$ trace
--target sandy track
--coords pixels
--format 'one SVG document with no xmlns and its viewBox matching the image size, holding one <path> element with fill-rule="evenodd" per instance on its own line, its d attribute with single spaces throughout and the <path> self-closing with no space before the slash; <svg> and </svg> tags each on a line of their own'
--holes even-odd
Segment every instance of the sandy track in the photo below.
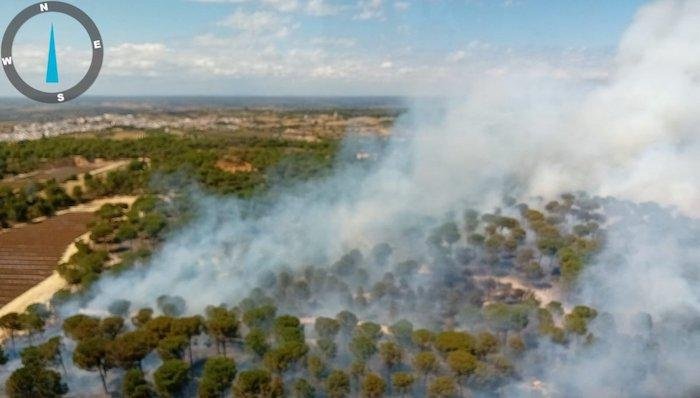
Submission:
<svg viewBox="0 0 700 398">
<path fill-rule="evenodd" d="M 544 304 L 554 301 L 561 301 L 562 293 L 557 287 L 543 288 L 538 288 L 513 276 L 505 276 L 501 277 L 495 276 L 474 276 L 474 279 L 478 281 L 492 280 L 505 285 L 510 285 L 515 289 L 520 289 L 532 293 L 537 300 Z"/>
<path fill-rule="evenodd" d="M 69 213 L 82 212 L 94 212 L 98 210 L 102 206 L 105 204 L 116 204 L 120 203 L 130 206 L 135 202 L 138 197 L 136 196 L 115 196 L 107 198 L 93 200 L 93 201 L 81 204 L 71 207 L 67 209 L 56 212 L 56 215 L 60 215 Z"/>
<path fill-rule="evenodd" d="M 93 176 L 97 176 L 102 175 L 107 173 L 127 166 L 131 161 L 129 158 L 124 160 L 106 161 L 104 165 L 95 169 L 88 171 L 87 173 Z M 72 193 L 73 189 L 77 186 L 79 186 L 83 189 L 85 189 L 85 183 L 84 176 L 80 175 L 77 180 L 73 180 L 65 181 L 63 184 L 64 189 L 69 193 Z"/>
<path fill-rule="evenodd" d="M 54 270 L 51 275 L 12 300 L 0 308 L 0 316 L 4 315 L 11 312 L 23 312 L 30 305 L 34 303 L 47 303 L 55 293 L 66 286 L 65 280 Z M 75 206 L 65 210 L 57 212 L 57 216 L 74 213 L 88 213 L 96 211 L 103 205 L 109 203 L 123 203 L 130 206 L 138 198 L 135 196 L 118 196 L 116 197 L 106 198 Z M 73 240 L 65 249 L 55 265 L 68 261 L 71 256 L 77 252 L 76 242 L 82 241 L 86 243 L 89 239 L 89 233 L 84 233 Z"/>
</svg>

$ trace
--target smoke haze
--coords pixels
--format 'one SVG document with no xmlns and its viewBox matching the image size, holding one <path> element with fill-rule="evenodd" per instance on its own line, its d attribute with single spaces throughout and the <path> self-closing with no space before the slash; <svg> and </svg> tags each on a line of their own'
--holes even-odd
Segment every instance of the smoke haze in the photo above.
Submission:
<svg viewBox="0 0 700 398">
<path fill-rule="evenodd" d="M 471 206 L 487 211 L 498 205 L 506 194 L 528 203 L 576 189 L 621 200 L 606 200 L 605 211 L 609 219 L 607 249 L 586 272 L 576 299 L 614 317 L 614 326 L 599 325 L 598 335 L 608 342 L 581 356 L 562 347 L 543 346 L 524 361 L 525 376 L 541 377 L 548 387 L 543 393 L 558 396 L 679 396 L 699 385 L 696 360 L 700 357 L 700 248 L 698 221 L 700 214 L 700 136 L 697 131 L 700 124 L 700 3 L 696 1 L 661 1 L 642 8 L 621 41 L 609 79 L 598 87 L 544 79 L 523 79 L 524 73 L 495 77 L 477 82 L 463 82 L 466 100 L 452 100 L 442 106 L 416 102 L 398 124 L 388 143 L 348 139 L 343 154 L 352 157 L 360 150 L 379 155 L 378 160 L 341 167 L 331 177 L 275 194 L 274 203 L 255 217 L 248 216 L 248 202 L 197 195 L 198 218 L 169 241 L 147 266 L 138 267 L 115 278 L 105 277 L 94 286 L 95 297 L 80 306 L 86 311 L 104 311 L 114 299 L 131 299 L 134 308 L 153 306 L 158 295 L 179 295 L 187 299 L 187 312 L 200 313 L 209 304 L 236 303 L 247 295 L 266 270 L 329 264 L 351 249 L 369 250 L 376 243 L 386 241 L 397 247 L 397 258 L 412 253 L 411 242 L 400 242 L 411 227 L 432 225 Z M 640 312 L 648 314 L 653 322 L 650 330 L 641 330 L 634 321 Z M 519 384 L 511 390 L 521 396 L 538 392 Z M 66 314 L 76 311 L 75 304 L 64 308 Z M 334 314 L 338 308 L 327 308 L 324 315 Z M 637 204 L 653 200 L 661 206 Z"/>
</svg>

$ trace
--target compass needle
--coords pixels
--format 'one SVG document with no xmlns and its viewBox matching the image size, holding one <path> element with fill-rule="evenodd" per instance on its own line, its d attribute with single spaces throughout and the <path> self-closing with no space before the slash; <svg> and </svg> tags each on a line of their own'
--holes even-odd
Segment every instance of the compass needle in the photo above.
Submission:
<svg viewBox="0 0 700 398">
<path fill-rule="evenodd" d="M 55 0 L 42 2 L 29 6 L 16 15 L 5 30 L 0 47 L 0 59 L 2 67 L 10 82 L 17 90 L 29 98 L 40 102 L 55 104 L 70 101 L 78 97 L 88 90 L 96 80 L 102 67 L 104 56 L 104 44 L 98 28 L 92 19 L 84 12 L 78 8 L 62 1 Z M 92 54 L 88 70 L 82 78 L 74 85 L 56 92 L 40 90 L 25 82 L 17 71 L 12 54 L 13 44 L 19 30 L 30 19 L 41 14 L 53 12 L 66 15 L 77 21 L 86 31 L 89 37 Z M 59 84 L 58 59 L 56 50 L 55 29 L 52 22 L 50 31 L 48 55 L 46 66 L 45 84 Z M 64 39 L 66 32 L 62 30 Z"/>
<path fill-rule="evenodd" d="M 50 32 L 49 49 L 46 76 L 46 83 L 51 84 L 55 84 L 59 83 L 58 69 L 56 53 L 54 32 L 54 28 L 52 23 Z"/>
</svg>

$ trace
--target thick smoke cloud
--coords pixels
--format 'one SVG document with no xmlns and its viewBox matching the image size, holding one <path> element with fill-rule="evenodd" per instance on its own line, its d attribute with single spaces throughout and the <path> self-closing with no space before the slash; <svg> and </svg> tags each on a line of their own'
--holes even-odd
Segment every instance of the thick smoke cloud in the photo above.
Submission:
<svg viewBox="0 0 700 398">
<path fill-rule="evenodd" d="M 328 264 L 353 247 L 367 249 L 379 242 L 397 240 L 403 231 L 426 220 L 436 220 L 451 212 L 461 212 L 467 204 L 489 210 L 507 194 L 526 201 L 576 189 L 638 203 L 654 201 L 667 209 L 610 200 L 605 209 L 611 214 L 607 250 L 585 274 L 577 302 L 585 302 L 612 316 L 615 326 L 600 324 L 600 334 L 609 340 L 608 346 L 582 356 L 562 348 L 542 347 L 529 360 L 533 365 L 532 378 L 544 372 L 547 391 L 555 395 L 680 395 L 699 383 L 693 360 L 700 357 L 698 279 L 700 262 L 697 222 L 690 218 L 700 216 L 700 132 L 700 45 L 700 2 L 690 1 L 659 1 L 643 8 L 623 37 L 608 81 L 595 88 L 552 80 L 524 81 L 516 76 L 467 83 L 466 99 L 439 107 L 417 103 L 401 121 L 376 165 L 343 167 L 331 177 L 283 193 L 257 218 L 246 217 L 249 203 L 203 196 L 198 201 L 201 217 L 171 239 L 149 264 L 114 278 L 105 278 L 95 286 L 96 297 L 81 306 L 87 311 L 102 311 L 115 299 L 131 299 L 135 307 L 152 305 L 161 294 L 179 295 L 188 299 L 188 312 L 200 312 L 207 304 L 235 303 L 247 295 L 265 269 Z M 645 312 L 652 321 L 646 331 L 638 322 Z M 515 385 L 514 392 L 525 393 L 526 387 Z M 349 142 L 346 151 L 351 156 L 356 149 Z"/>
<path fill-rule="evenodd" d="M 589 91 L 551 81 L 523 82 L 512 76 L 471 85 L 467 100 L 450 102 L 440 115 L 424 111 L 425 104 L 418 104 L 400 125 L 386 155 L 373 170 L 344 169 L 330 179 L 284 195 L 266 215 L 252 223 L 241 222 L 242 203 L 211 198 L 202 198 L 203 219 L 169 243 L 144 280 L 131 288 L 145 287 L 141 292 L 153 297 L 181 282 L 188 284 L 208 273 L 197 269 L 210 269 L 206 262 L 225 273 L 233 269 L 248 270 L 253 266 L 309 261 L 331 257 L 395 228 L 395 220 L 405 213 L 439 216 L 467 201 L 487 206 L 506 193 L 526 198 L 530 196 L 552 196 L 564 191 L 582 189 L 592 193 L 675 206 L 687 215 L 699 214 L 700 187 L 695 171 L 700 169 L 700 139 L 697 133 L 700 115 L 696 108 L 700 98 L 700 49 L 697 45 L 700 35 L 696 22 L 700 16 L 700 5 L 694 2 L 666 1 L 643 8 L 623 38 L 609 84 Z M 106 281 L 99 289 L 124 291 L 112 281 Z M 222 284 L 231 283 L 225 278 L 218 278 Z"/>
<path fill-rule="evenodd" d="M 700 139 L 697 132 L 700 119 L 697 107 L 700 102 L 700 48 L 697 43 L 700 38 L 700 3 L 691 1 L 666 1 L 655 3 L 641 10 L 634 22 L 624 36 L 617 57 L 617 69 L 612 73 L 612 83 L 596 92 L 587 100 L 580 116 L 585 132 L 593 133 L 586 146 L 598 149 L 600 159 L 607 159 L 610 168 L 604 172 L 609 178 L 601 178 L 601 192 L 624 196 L 639 201 L 648 200 L 677 206 L 682 210 L 696 216 L 700 215 L 700 188 L 697 172 L 700 167 Z"/>
</svg>

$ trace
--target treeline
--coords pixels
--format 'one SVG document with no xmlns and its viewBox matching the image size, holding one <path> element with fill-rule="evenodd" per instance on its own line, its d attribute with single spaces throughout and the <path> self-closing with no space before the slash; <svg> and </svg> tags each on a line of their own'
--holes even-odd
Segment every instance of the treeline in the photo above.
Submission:
<svg viewBox="0 0 700 398">
<path fill-rule="evenodd" d="M 18 189 L 12 189 L 7 186 L 0 186 L 0 228 L 7 228 L 13 223 L 26 222 L 42 216 L 53 216 L 55 212 L 76 204 L 103 197 L 121 194 L 139 194 L 144 192 L 150 176 L 147 163 L 135 159 L 125 169 L 112 171 L 103 176 L 93 176 L 87 172 L 83 177 L 83 185 L 75 185 L 71 192 L 67 192 L 65 188 L 54 179 L 44 182 L 39 182 L 28 184 Z M 72 180 L 78 180 L 77 176 Z"/>
<path fill-rule="evenodd" d="M 317 142 L 294 141 L 275 139 L 199 134 L 180 136 L 154 131 L 146 134 L 144 138 L 131 140 L 115 140 L 99 138 L 60 137 L 13 143 L 0 143 L 0 175 L 13 175 L 39 169 L 45 162 L 79 155 L 89 159 L 101 158 L 114 160 L 128 158 L 136 159 L 149 158 L 151 166 L 151 173 L 167 173 L 182 172 L 207 187 L 218 192 L 250 196 L 265 186 L 267 173 L 278 163 L 284 168 L 294 164 L 296 177 L 310 178 L 330 166 L 338 143 L 330 139 Z M 229 173 L 216 167 L 216 162 L 230 151 L 234 150 L 241 160 L 249 163 L 254 167 L 248 172 Z M 118 173 L 111 178 L 128 178 Z M 148 182 L 147 178 L 140 181 L 141 187 Z"/>
<path fill-rule="evenodd" d="M 434 331 L 416 328 L 408 320 L 400 320 L 388 326 L 361 320 L 352 311 L 341 311 L 335 318 L 317 317 L 309 331 L 296 316 L 276 314 L 278 310 L 269 297 L 248 298 L 234 308 L 209 306 L 203 316 L 182 316 L 187 304 L 181 297 L 162 296 L 158 300 L 159 317 L 149 307 L 131 313 L 129 301 L 117 301 L 110 306 L 111 316 L 102 319 L 80 314 L 65 319 L 62 328 L 64 335 L 76 343 L 71 359 L 74 366 L 96 373 L 106 394 L 110 394 L 108 383 L 111 377 L 120 377 L 123 397 L 188 396 L 219 397 L 230 392 L 236 397 L 328 396 L 333 397 L 361 396 L 374 397 L 411 394 L 415 396 L 454 397 L 470 391 L 493 391 L 519 375 L 515 363 L 533 343 L 520 333 L 527 324 L 529 316 L 542 318 L 547 309 L 531 310 L 519 322 L 501 308 L 484 308 L 484 315 L 503 325 L 496 330 L 511 331 L 507 339 L 486 330 L 474 333 L 461 330 Z M 66 372 L 60 336 L 41 344 L 24 348 L 20 354 L 22 365 L 6 380 L 5 389 L 9 397 L 59 396 L 68 392 L 68 386 L 61 380 L 60 371 Z M 565 333 L 584 334 L 588 322 L 596 316 L 595 310 L 581 306 L 565 316 Z M 34 331 L 43 325 L 47 312 L 38 310 L 38 325 L 21 321 L 25 315 L 10 314 L 0 319 L 0 325 L 12 335 L 26 327 Z M 147 377 L 142 361 L 153 353 L 159 357 L 160 365 Z M 550 327 L 549 323 L 540 321 L 540 328 Z"/>
<path fill-rule="evenodd" d="M 15 191 L 8 187 L 4 186 L 0 186 L 0 228 L 6 228 L 10 226 L 10 223 L 26 222 L 35 218 L 46 216 L 51 216 L 58 210 L 75 204 L 76 200 L 67 193 L 57 182 L 53 180 L 42 184 L 35 184 Z"/>
<path fill-rule="evenodd" d="M 96 218 L 90 225 L 90 243 L 77 242 L 77 252 L 72 255 L 66 263 L 59 264 L 57 271 L 68 283 L 70 287 L 59 292 L 54 299 L 61 301 L 70 296 L 69 292 L 73 290 L 84 291 L 105 271 L 120 272 L 134 264 L 138 260 L 142 260 L 150 256 L 151 252 L 166 232 L 173 219 L 182 216 L 177 214 L 155 195 L 145 195 L 140 197 L 129 207 L 123 204 L 105 204 L 95 213 Z M 107 266 L 111 259 L 110 252 L 117 252 L 116 257 L 120 262 Z"/>
<path fill-rule="evenodd" d="M 132 309 L 128 300 L 115 301 L 108 309 L 111 315 L 103 319 L 79 314 L 63 321 L 63 336 L 77 346 L 71 353 L 55 353 L 39 344 L 28 349 L 46 354 L 41 361 L 22 359 L 22 365 L 6 382 L 6 393 L 12 397 L 41 395 L 40 388 L 50 388 L 46 396 L 65 395 L 67 386 L 61 377 L 62 361 L 70 357 L 74 365 L 93 372 L 106 391 L 117 382 L 124 397 L 183 396 L 218 397 L 230 393 L 237 397 L 314 396 L 342 397 L 351 396 L 381 397 L 401 395 L 445 397 L 494 392 L 521 376 L 520 359 L 544 341 L 583 350 L 597 340 L 590 325 L 593 320 L 610 325 L 610 316 L 583 305 L 567 309 L 559 302 L 543 303 L 524 291 L 477 280 L 476 275 L 519 275 L 537 282 L 564 280 L 571 284 L 602 243 L 600 204 L 583 196 L 566 195 L 538 210 L 523 204 L 510 203 L 485 215 L 469 209 L 459 221 L 450 221 L 403 237 L 412 250 L 427 254 L 412 258 L 400 258 L 397 249 L 383 242 L 368 251 L 352 250 L 330 265 L 283 268 L 261 275 L 258 286 L 239 304 L 212 306 L 199 316 L 187 316 L 187 301 L 179 297 L 161 296 L 156 308 Z M 147 214 L 160 208 L 147 196 L 128 210 L 115 205 L 102 208 L 92 231 L 96 246 L 77 254 L 69 266 L 81 271 L 74 282 L 81 285 L 103 271 L 106 258 L 99 248 L 128 244 L 126 237 L 147 237 Z M 26 331 L 36 334 L 44 324 L 0 320 L 0 325 L 11 335 Z M 317 316 L 301 318 L 293 314 L 323 314 L 329 302 L 345 308 L 334 317 Z M 144 367 L 146 357 L 156 359 L 154 367 Z"/>
<path fill-rule="evenodd" d="M 60 137 L 13 143 L 0 143 L 0 176 L 13 175 L 32 171 L 49 162 L 75 156 L 82 156 L 88 159 L 100 158 L 114 160 L 128 158 L 135 159 L 125 168 L 109 172 L 102 176 L 93 176 L 89 173 L 74 178 L 82 177 L 82 183 L 68 192 L 55 179 L 42 183 L 31 183 L 19 189 L 0 185 L 0 227 L 8 227 L 11 223 L 28 221 L 36 217 L 53 215 L 56 211 L 75 204 L 97 198 L 121 194 L 129 195 L 167 191 L 193 181 L 214 192 L 248 197 L 264 191 L 271 184 L 283 181 L 286 185 L 318 177 L 330 169 L 337 146 L 337 142 L 328 140 L 314 143 L 273 139 L 197 135 L 182 137 L 152 131 L 140 140 L 116 140 L 93 138 Z M 251 164 L 251 170 L 231 173 L 217 167 L 217 161 L 232 154 L 238 161 Z M 164 178 L 167 174 L 178 178 Z"/>
</svg>

